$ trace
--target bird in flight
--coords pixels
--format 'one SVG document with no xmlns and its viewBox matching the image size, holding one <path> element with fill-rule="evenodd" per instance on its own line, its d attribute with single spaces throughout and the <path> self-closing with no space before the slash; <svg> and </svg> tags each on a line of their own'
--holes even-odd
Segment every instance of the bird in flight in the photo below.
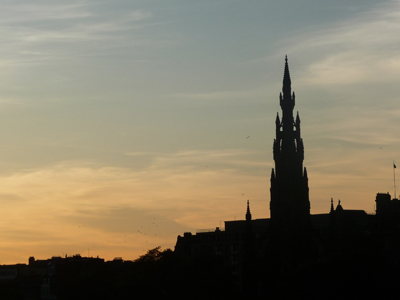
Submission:
<svg viewBox="0 0 400 300">
<path fill-rule="evenodd" d="M 250 138 L 250 136 L 248 136 L 244 139 L 246 139 Z"/>
</svg>

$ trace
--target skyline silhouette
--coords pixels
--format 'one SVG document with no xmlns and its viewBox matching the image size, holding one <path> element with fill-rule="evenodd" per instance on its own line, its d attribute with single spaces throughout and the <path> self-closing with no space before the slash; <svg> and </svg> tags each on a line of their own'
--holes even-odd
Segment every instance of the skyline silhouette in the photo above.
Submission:
<svg viewBox="0 0 400 300">
<path fill-rule="evenodd" d="M 306 153 L 301 133 L 299 112 L 294 119 L 295 94 L 291 89 L 291 81 L 288 60 L 286 55 L 282 88 L 278 101 L 283 112 L 277 114 L 275 122 L 276 137 L 273 141 L 273 158 L 275 165 L 271 172 L 270 187 L 270 218 L 252 219 L 248 199 L 245 219 L 224 221 L 226 228 L 194 233 L 188 232 L 178 236 L 174 255 L 188 261 L 205 257 L 212 257 L 221 262 L 231 270 L 231 275 L 243 299 L 292 299 L 296 297 L 307 299 L 354 299 L 355 296 L 370 299 L 393 297 L 397 292 L 396 285 L 400 260 L 400 201 L 387 193 L 376 193 L 376 212 L 368 215 L 364 210 L 344 208 L 339 199 L 336 208 L 331 197 L 330 210 L 319 214 L 310 214 L 309 185 L 307 169 L 302 165 Z M 330 289 L 332 278 L 345 277 L 346 284 L 339 284 Z M 393 171 L 397 168 L 393 162 Z M 369 292 L 360 291 L 364 288 Z"/>
<path fill-rule="evenodd" d="M 1 1 L 0 50 L 0 264 L 25 263 L 30 255 L 42 260 L 50 257 L 80 254 L 112 260 L 117 256 L 129 261 L 156 247 L 173 248 L 178 233 L 218 227 L 223 220 L 241 220 L 247 199 L 251 202 L 253 219 L 269 217 L 269 176 L 274 164 L 271 143 L 276 133 L 271 127 L 276 117 L 276 92 L 281 89 L 282 57 L 288 53 L 297 96 L 302 100 L 295 106 L 301 113 L 302 137 L 306 144 L 305 159 L 308 173 L 312 214 L 327 212 L 331 198 L 341 199 L 343 207 L 373 212 L 376 192 L 393 194 L 393 161 L 398 162 L 400 114 L 398 78 L 400 62 L 397 52 L 400 4 L 390 1 L 351 3 L 344 1 L 316 5 L 312 3 L 256 1 L 250 5 L 244 1 L 225 1 L 190 3 L 179 1 L 137 1 L 101 2 L 90 0 L 83 3 L 72 1 L 67 4 L 42 1 L 31 3 Z"/>
<path fill-rule="evenodd" d="M 279 98 L 282 114 L 281 118 L 277 115 L 275 122 L 275 138 L 273 142 L 273 158 L 276 166 L 271 171 L 270 190 L 270 218 L 253 219 L 248 199 L 244 220 L 224 221 L 225 228 L 218 227 L 214 230 L 199 231 L 194 234 L 187 232 L 178 236 L 174 251 L 170 249 L 152 248 L 135 260 L 125 260 L 121 257 L 115 257 L 111 262 L 98 257 L 90 257 L 90 247 L 86 258 L 78 254 L 64 257 L 54 256 L 43 260 L 30 256 L 27 264 L 0 265 L 0 299 L 13 299 L 61 300 L 94 298 L 107 299 L 137 297 L 152 299 L 173 297 L 177 299 L 218 299 L 225 297 L 232 299 L 289 299 L 295 297 L 325 299 L 354 299 L 355 295 L 374 300 L 378 296 L 391 297 L 397 292 L 398 270 L 400 263 L 400 200 L 391 198 L 389 193 L 376 193 L 376 214 L 368 214 L 364 211 L 344 208 L 339 200 L 335 209 L 332 197 L 329 213 L 311 215 L 307 171 L 303 164 L 305 151 L 300 131 L 299 112 L 294 120 L 295 94 L 291 92 L 291 82 L 287 57 L 286 55 L 282 89 Z M 332 278 L 345 277 L 345 284 L 338 283 L 333 290 L 329 288 Z M 136 234 L 147 236 L 150 228 L 141 227 Z M 158 227 L 158 222 L 153 218 L 153 228 Z M 126 243 L 128 233 L 122 236 Z M 393 172 L 397 168 L 393 161 Z M 368 291 L 361 290 L 368 285 Z"/>
</svg>

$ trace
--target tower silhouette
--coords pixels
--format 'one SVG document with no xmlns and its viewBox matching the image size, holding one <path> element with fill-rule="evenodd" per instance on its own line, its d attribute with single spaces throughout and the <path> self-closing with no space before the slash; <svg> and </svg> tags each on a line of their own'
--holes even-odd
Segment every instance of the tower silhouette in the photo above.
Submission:
<svg viewBox="0 0 400 300">
<path fill-rule="evenodd" d="M 271 229 L 279 236 L 285 235 L 289 238 L 295 236 L 299 237 L 311 233 L 310 208 L 307 169 L 303 169 L 304 151 L 303 141 L 300 132 L 300 118 L 298 112 L 295 120 L 293 116 L 293 111 L 295 104 L 295 93 L 291 91 L 291 82 L 287 57 L 286 55 L 282 91 L 280 94 L 280 104 L 282 111 L 282 120 L 277 113 L 276 122 L 276 136 L 273 146 L 273 156 L 275 163 L 275 168 L 272 169 L 271 176 L 271 186 L 270 190 L 271 196 L 270 202 L 271 222 Z"/>
</svg>

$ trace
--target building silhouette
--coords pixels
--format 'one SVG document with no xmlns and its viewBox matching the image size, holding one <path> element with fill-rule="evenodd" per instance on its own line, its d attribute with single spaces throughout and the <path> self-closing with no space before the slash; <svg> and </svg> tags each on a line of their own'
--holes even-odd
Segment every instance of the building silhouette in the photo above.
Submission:
<svg viewBox="0 0 400 300">
<path fill-rule="evenodd" d="M 26 300 L 137 299 L 252 299 L 397 299 L 400 274 L 400 200 L 391 198 L 390 193 L 376 193 L 376 214 L 368 214 L 362 210 L 346 209 L 339 199 L 335 208 L 333 199 L 327 202 L 327 213 L 311 215 L 307 171 L 303 166 L 304 148 L 301 136 L 299 113 L 294 119 L 295 96 L 292 92 L 288 61 L 286 56 L 282 89 L 279 100 L 282 111 L 281 119 L 277 114 L 275 123 L 276 137 L 273 142 L 273 156 L 275 167 L 271 173 L 270 204 L 271 218 L 252 219 L 249 199 L 244 210 L 243 220 L 225 221 L 225 228 L 198 231 L 194 234 L 187 232 L 177 238 L 175 250 L 155 248 L 134 261 L 123 261 L 120 257 L 107 262 L 100 258 L 75 256 L 55 257 L 41 261 L 30 256 L 28 264 L 0 265 L 0 299 Z"/>
<path fill-rule="evenodd" d="M 287 56 L 285 62 L 282 90 L 279 96 L 279 101 L 282 112 L 282 119 L 279 118 L 278 112 L 275 123 L 276 127 L 276 137 L 273 143 L 273 158 L 275 162 L 275 167 L 271 173 L 270 204 L 271 228 L 271 250 L 273 256 L 284 263 L 286 268 L 290 268 L 300 260 L 306 259 L 313 255 L 312 230 L 310 215 L 310 208 L 309 193 L 307 171 L 305 167 L 303 169 L 304 151 L 304 147 L 300 129 L 300 119 L 298 111 L 295 120 L 293 116 L 293 111 L 295 104 L 295 93 L 291 91 L 291 82 Z"/>
<path fill-rule="evenodd" d="M 254 290 L 255 283 L 261 276 L 257 270 L 257 266 L 261 262 L 269 265 L 269 269 L 275 272 L 292 268 L 300 262 L 316 255 L 317 247 L 313 239 L 314 233 L 311 219 L 307 170 L 303 168 L 304 152 L 304 147 L 300 129 L 300 119 L 299 114 L 294 118 L 295 95 L 291 90 L 291 82 L 288 61 L 286 56 L 283 79 L 282 90 L 279 96 L 279 101 L 282 112 L 281 119 L 278 112 L 275 122 L 276 137 L 273 143 L 273 158 L 275 162 L 275 167 L 271 173 L 270 219 L 264 219 L 252 220 L 249 201 L 248 203 L 244 221 L 225 221 L 225 231 L 218 228 L 214 231 L 191 233 L 186 233 L 182 236 L 178 236 L 175 248 L 175 253 L 188 257 L 196 257 L 200 255 L 215 255 L 230 266 L 238 284 L 245 293 Z M 329 216 L 320 216 L 321 233 L 327 231 L 324 226 L 328 228 Z"/>
<path fill-rule="evenodd" d="M 287 56 L 284 71 L 282 89 L 279 99 L 282 115 L 277 114 L 275 125 L 276 136 L 273 142 L 273 157 L 275 165 L 271 173 L 270 200 L 270 218 L 252 220 L 250 210 L 250 205 L 248 201 L 244 220 L 225 221 L 225 229 L 218 228 L 206 232 L 200 231 L 194 234 L 188 232 L 178 237 L 175 249 L 175 254 L 189 258 L 208 256 L 219 257 L 231 270 L 245 298 L 250 299 L 258 299 L 267 296 L 273 299 L 278 299 L 298 297 L 298 293 L 291 295 L 289 291 L 298 289 L 305 292 L 304 297 L 312 295 L 317 299 L 323 299 L 331 294 L 333 298 L 350 299 L 363 292 L 358 290 L 361 285 L 370 283 L 377 295 L 386 295 L 390 289 L 382 288 L 382 284 L 390 284 L 395 277 L 399 279 L 400 261 L 400 201 L 387 194 L 377 193 L 376 198 L 376 214 L 368 214 L 363 210 L 351 210 L 343 208 L 340 199 L 335 209 L 332 198 L 330 206 L 327 200 L 327 213 L 311 215 L 307 170 L 303 165 L 304 157 L 304 146 L 301 136 L 299 112 L 294 119 L 295 95 L 291 90 L 291 81 Z M 338 284 L 335 291 L 331 286 L 328 279 L 335 280 L 335 276 L 349 277 L 353 275 L 360 279 L 346 288 L 352 291 L 342 295 L 342 287 Z M 365 293 L 365 297 L 369 298 L 373 293 Z M 376 278 L 382 272 L 387 275 Z M 325 277 L 328 281 L 320 281 Z M 389 274 L 394 275 L 388 279 Z"/>
<path fill-rule="evenodd" d="M 273 156 L 275 163 L 275 169 L 272 169 L 271 178 L 271 196 L 270 200 L 271 224 L 275 230 L 279 231 L 279 235 L 285 232 L 302 231 L 310 231 L 310 207 L 308 181 L 307 172 L 306 168 L 303 169 L 304 152 L 304 147 L 300 132 L 300 119 L 298 111 L 295 121 L 293 115 L 293 111 L 295 104 L 295 93 L 291 94 L 291 82 L 287 58 L 286 56 L 282 90 L 279 98 L 282 111 L 282 121 L 277 113 L 276 122 L 276 137 L 273 144 Z"/>
</svg>

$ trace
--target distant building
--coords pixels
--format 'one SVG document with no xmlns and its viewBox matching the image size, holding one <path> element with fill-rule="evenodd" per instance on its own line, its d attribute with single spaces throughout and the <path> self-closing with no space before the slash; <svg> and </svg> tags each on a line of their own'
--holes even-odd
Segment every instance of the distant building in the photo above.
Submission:
<svg viewBox="0 0 400 300">
<path fill-rule="evenodd" d="M 385 193 L 378 193 L 376 197 L 376 207 L 377 223 L 378 227 L 382 230 L 391 232 L 396 231 L 400 229 L 400 199 L 392 199 L 389 193 L 383 194 Z"/>
<path fill-rule="evenodd" d="M 177 242 L 175 248 L 175 252 L 179 255 L 193 258 L 199 256 L 210 255 L 218 257 L 231 267 L 232 273 L 236 278 L 237 282 L 240 282 L 242 273 L 243 263 L 246 258 L 244 255 L 248 250 L 249 242 L 249 238 L 252 239 L 256 253 L 252 254 L 259 256 L 265 256 L 266 242 L 269 235 L 270 223 L 270 219 L 262 219 L 252 220 L 251 217 L 249 203 L 248 203 L 246 215 L 246 220 L 230 221 L 225 221 L 225 227 L 222 231 L 218 226 L 215 230 L 199 231 L 195 234 L 188 232 L 184 233 L 184 236 L 178 236 Z"/>
<path fill-rule="evenodd" d="M 39 300 L 56 300 L 60 298 L 60 287 L 64 284 L 61 280 L 60 275 L 66 273 L 65 270 L 73 270 L 77 273 L 84 269 L 90 269 L 104 264 L 104 259 L 88 257 L 82 257 L 78 254 L 71 257 L 66 256 L 65 258 L 59 257 L 53 257 L 49 259 L 41 260 L 37 260 L 30 256 L 28 264 L 4 265 L 0 265 L 0 299 L 1 295 L 2 284 L 8 285 L 9 290 L 18 291 L 20 299 Z M 13 289 L 9 288 L 13 285 Z"/>
</svg>

